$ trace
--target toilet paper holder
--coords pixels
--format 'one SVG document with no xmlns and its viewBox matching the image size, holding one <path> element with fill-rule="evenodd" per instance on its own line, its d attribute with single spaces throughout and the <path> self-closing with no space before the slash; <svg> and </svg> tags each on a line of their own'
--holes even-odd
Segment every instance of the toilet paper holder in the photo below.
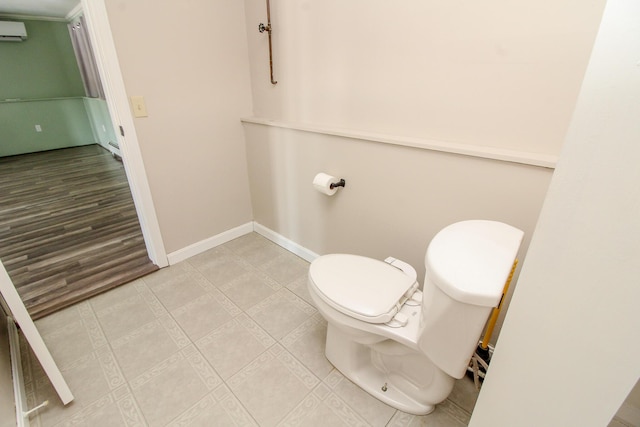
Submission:
<svg viewBox="0 0 640 427">
<path fill-rule="evenodd" d="M 331 183 L 330 185 L 330 189 L 333 189 L 337 187 L 345 187 L 346 181 L 343 179 L 339 179 L 341 180 L 336 183 Z"/>
</svg>

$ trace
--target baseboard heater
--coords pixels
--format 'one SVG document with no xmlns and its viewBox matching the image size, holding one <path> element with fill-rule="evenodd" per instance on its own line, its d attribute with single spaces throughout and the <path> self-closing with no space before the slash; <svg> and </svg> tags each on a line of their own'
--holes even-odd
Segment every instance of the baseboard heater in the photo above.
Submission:
<svg viewBox="0 0 640 427">
<path fill-rule="evenodd" d="M 28 406 L 25 389 L 19 341 L 18 330 L 13 318 L 7 316 L 7 325 L 8 329 L 10 353 L 13 382 L 17 427 L 30 427 L 29 417 L 32 413 L 47 405 L 48 400 L 28 411 Z"/>
<path fill-rule="evenodd" d="M 118 143 L 111 141 L 109 141 L 108 144 L 110 148 L 110 150 L 112 154 L 116 159 L 121 161 L 122 159 L 120 152 L 120 149 Z"/>
</svg>

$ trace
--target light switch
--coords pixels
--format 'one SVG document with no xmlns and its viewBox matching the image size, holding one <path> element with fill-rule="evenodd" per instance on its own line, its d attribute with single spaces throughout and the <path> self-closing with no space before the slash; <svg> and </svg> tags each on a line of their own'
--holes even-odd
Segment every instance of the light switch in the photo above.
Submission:
<svg viewBox="0 0 640 427">
<path fill-rule="evenodd" d="M 137 117 L 148 117 L 147 111 L 143 96 L 131 96 L 131 102 L 133 110 L 134 116 Z"/>
</svg>

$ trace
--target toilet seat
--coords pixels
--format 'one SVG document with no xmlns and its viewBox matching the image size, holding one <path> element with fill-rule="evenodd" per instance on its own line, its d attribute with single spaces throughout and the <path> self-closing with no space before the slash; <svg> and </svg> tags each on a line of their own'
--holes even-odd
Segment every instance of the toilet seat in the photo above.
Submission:
<svg viewBox="0 0 640 427">
<path fill-rule="evenodd" d="M 333 308 L 344 314 L 369 323 L 387 323 L 393 320 L 406 300 L 410 298 L 418 287 L 415 275 L 415 270 L 411 269 L 414 273 L 404 271 L 386 262 L 356 255 L 344 254 L 330 254 L 318 258 L 312 262 L 309 272 L 309 282 L 317 295 L 326 303 Z"/>
</svg>

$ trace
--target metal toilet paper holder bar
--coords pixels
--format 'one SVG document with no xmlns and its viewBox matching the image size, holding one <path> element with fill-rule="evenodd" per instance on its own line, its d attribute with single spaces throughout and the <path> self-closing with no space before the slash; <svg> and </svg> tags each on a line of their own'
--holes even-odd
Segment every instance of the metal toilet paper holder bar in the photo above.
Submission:
<svg viewBox="0 0 640 427">
<path fill-rule="evenodd" d="M 340 179 L 340 181 L 336 183 L 331 183 L 330 185 L 330 189 L 333 189 L 337 187 L 345 187 L 346 183 L 347 182 L 343 179 Z"/>
</svg>

